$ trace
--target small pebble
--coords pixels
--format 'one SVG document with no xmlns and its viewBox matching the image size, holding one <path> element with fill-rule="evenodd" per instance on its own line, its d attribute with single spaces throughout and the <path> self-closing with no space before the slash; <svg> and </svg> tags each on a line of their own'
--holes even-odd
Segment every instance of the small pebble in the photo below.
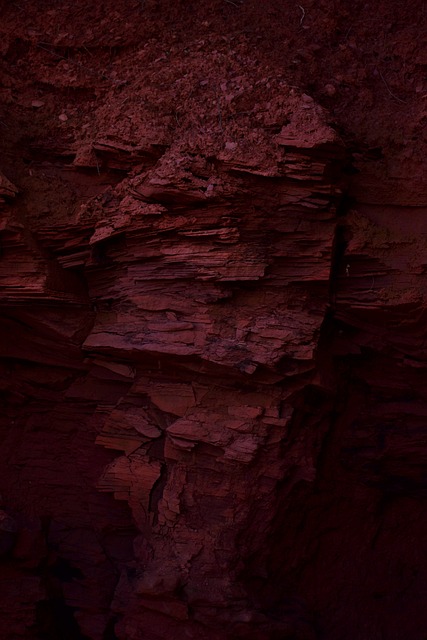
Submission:
<svg viewBox="0 0 427 640">
<path fill-rule="evenodd" d="M 45 103 L 43 101 L 39 100 L 33 100 L 31 104 L 32 107 L 35 108 L 39 108 L 43 107 Z"/>
<path fill-rule="evenodd" d="M 68 116 L 64 113 L 63 113 L 59 115 L 59 120 L 62 122 L 66 122 L 68 120 Z"/>
</svg>

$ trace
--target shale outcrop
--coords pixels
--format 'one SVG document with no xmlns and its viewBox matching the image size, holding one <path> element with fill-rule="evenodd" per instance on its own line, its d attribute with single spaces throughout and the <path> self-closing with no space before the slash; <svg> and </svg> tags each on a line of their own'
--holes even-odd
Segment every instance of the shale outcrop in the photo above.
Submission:
<svg viewBox="0 0 427 640">
<path fill-rule="evenodd" d="M 0 200 L 1 412 L 0 529 L 0 625 L 5 640 L 56 639 L 129 640 L 185 638 L 270 640 L 423 639 L 425 635 L 426 443 L 427 190 L 421 179 L 426 120 L 422 56 L 416 10 L 388 3 L 367 24 L 368 5 L 345 31 L 350 13 L 320 5 L 215 1 L 210 8 L 163 2 L 104 3 L 88 8 L 82 2 L 55 4 L 22 0 L 5 8 L 2 26 Z M 383 36 L 375 56 L 367 56 L 380 25 Z M 386 78 L 385 61 L 394 69 Z"/>
</svg>

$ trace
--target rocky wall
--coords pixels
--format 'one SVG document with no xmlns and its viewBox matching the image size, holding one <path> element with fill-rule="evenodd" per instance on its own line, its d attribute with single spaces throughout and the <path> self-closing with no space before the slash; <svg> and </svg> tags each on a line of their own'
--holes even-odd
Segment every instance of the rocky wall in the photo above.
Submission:
<svg viewBox="0 0 427 640">
<path fill-rule="evenodd" d="M 209 7 L 157 2 L 83 4 L 22 1 L 4 8 L 0 128 L 3 134 L 0 182 L 1 393 L 0 624 L 4 639 L 164 640 L 174 638 L 277 640 L 425 639 L 425 428 L 426 190 L 421 180 L 425 109 L 421 70 L 424 63 L 419 42 L 424 8 L 408 10 L 395 3 L 381 5 L 374 21 L 366 4 L 357 16 L 327 3 L 290 7 L 287 3 L 215 2 Z M 383 64 L 393 65 L 394 84 L 383 74 Z M 378 52 L 367 57 L 379 27 Z"/>
</svg>

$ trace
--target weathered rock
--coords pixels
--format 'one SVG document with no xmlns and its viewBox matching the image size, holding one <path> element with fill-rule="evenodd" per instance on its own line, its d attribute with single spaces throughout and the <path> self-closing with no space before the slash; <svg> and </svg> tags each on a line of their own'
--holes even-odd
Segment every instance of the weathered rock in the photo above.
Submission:
<svg viewBox="0 0 427 640">
<path fill-rule="evenodd" d="M 296 7 L 295 17 L 273 0 L 265 4 L 215 1 L 189 22 L 182 3 L 67 3 L 42 13 L 32 0 L 20 8 L 12 3 L 3 22 L 2 104 L 7 105 L 0 179 L 1 228 L 0 293 L 1 390 L 5 401 L 0 417 L 2 466 L 0 476 L 4 510 L 0 512 L 0 625 L 7 639 L 76 638 L 133 640 L 183 638 L 272 640 L 359 637 L 420 640 L 426 621 L 422 593 L 427 571 L 423 550 L 427 524 L 422 512 L 426 496 L 424 427 L 427 403 L 425 391 L 425 188 L 416 178 L 422 158 L 418 141 L 425 117 L 419 99 L 409 98 L 403 143 L 388 138 L 395 111 L 384 100 L 402 105 L 404 84 L 394 88 L 379 71 L 369 85 L 367 52 L 358 50 L 357 32 L 377 47 L 378 16 L 364 7 L 349 32 L 345 8 L 331 17 L 322 2 Z M 405 51 L 413 10 L 389 3 L 406 14 L 408 29 L 392 49 L 419 78 L 422 59 Z M 333 116 L 317 102 L 334 98 Z M 380 109 L 369 94 L 384 88 Z"/>
</svg>

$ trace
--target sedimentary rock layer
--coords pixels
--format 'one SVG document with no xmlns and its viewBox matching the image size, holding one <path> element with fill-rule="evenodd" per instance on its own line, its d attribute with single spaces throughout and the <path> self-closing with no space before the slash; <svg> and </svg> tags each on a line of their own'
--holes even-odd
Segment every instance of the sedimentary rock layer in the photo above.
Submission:
<svg viewBox="0 0 427 640">
<path fill-rule="evenodd" d="M 7 639 L 60 638 L 102 640 L 230 639 L 421 638 L 425 616 L 421 587 L 427 570 L 423 550 L 427 520 L 422 516 L 425 497 L 425 240 L 426 188 L 407 174 L 421 165 L 417 135 L 426 116 L 412 94 L 401 98 L 380 69 L 376 75 L 386 100 L 411 108 L 412 152 L 374 131 L 378 114 L 364 93 L 365 118 L 349 108 L 349 123 L 340 109 L 347 101 L 344 75 L 318 89 L 295 70 L 300 63 L 312 74 L 312 58 L 329 51 L 321 35 L 314 50 L 305 29 L 345 22 L 345 10 L 324 22 L 299 4 L 288 25 L 273 20 L 283 5 L 269 2 L 268 19 L 251 3 L 217 2 L 201 10 L 196 28 L 180 8 L 152 2 L 121 5 L 46 7 L 45 15 L 29 0 L 5 12 L 1 127 L 4 132 L 0 179 L 1 387 L 5 405 L 1 415 L 0 624 Z M 357 50 L 351 28 L 339 38 L 342 65 L 356 49 L 353 71 L 360 79 L 364 53 Z M 265 35 L 272 32 L 303 44 L 286 62 Z M 407 28 L 396 32 L 395 43 L 404 43 L 415 23 L 405 16 Z M 422 60 L 415 56 L 412 65 L 414 97 Z M 370 41 L 372 32 L 356 23 L 354 30 Z M 330 103 L 338 88 L 343 94 L 336 106 Z"/>
</svg>

